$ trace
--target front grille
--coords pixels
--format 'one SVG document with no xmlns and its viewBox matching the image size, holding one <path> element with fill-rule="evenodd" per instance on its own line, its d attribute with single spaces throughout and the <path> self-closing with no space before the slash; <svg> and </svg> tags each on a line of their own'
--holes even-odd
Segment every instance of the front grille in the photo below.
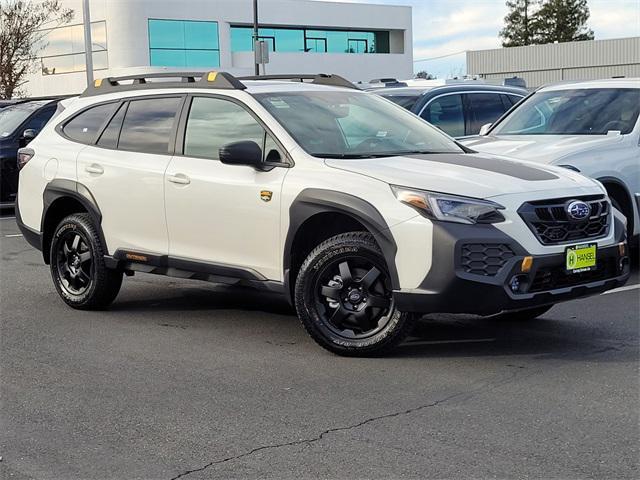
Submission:
<svg viewBox="0 0 640 480">
<path fill-rule="evenodd" d="M 589 196 L 585 197 L 566 198 L 543 201 L 536 201 L 523 204 L 518 211 L 520 215 L 541 243 L 545 245 L 552 245 L 596 239 L 607 235 L 610 223 L 610 204 L 604 196 Z M 567 212 L 567 205 L 574 200 L 582 200 L 591 207 L 591 215 L 583 221 L 574 221 L 569 218 Z"/>
<path fill-rule="evenodd" d="M 465 272 L 473 274 L 488 276 L 495 276 L 510 258 L 515 256 L 513 250 L 506 244 L 463 244 L 461 251 L 461 265 Z"/>
<path fill-rule="evenodd" d="M 576 273 L 567 273 L 564 266 L 559 266 L 542 268 L 537 271 L 528 291 L 532 293 L 550 290 L 567 287 L 572 287 L 613 277 L 617 274 L 617 269 L 616 258 L 612 257 L 601 260 L 596 269 L 588 271 Z"/>
</svg>

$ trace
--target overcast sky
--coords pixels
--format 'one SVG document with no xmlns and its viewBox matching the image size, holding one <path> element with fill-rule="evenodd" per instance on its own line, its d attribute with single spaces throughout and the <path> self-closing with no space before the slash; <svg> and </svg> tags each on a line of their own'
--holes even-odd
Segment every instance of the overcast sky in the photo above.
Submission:
<svg viewBox="0 0 640 480">
<path fill-rule="evenodd" d="M 507 12 L 504 0 L 335 0 L 359 3 L 374 3 L 398 5 L 411 5 L 413 9 L 413 18 L 414 60 L 433 59 L 414 63 L 414 71 L 425 70 L 442 78 L 466 73 L 465 51 L 500 47 L 499 31 L 503 25 L 503 19 Z M 591 16 L 588 24 L 594 31 L 596 39 L 618 38 L 640 35 L 640 0 L 588 0 Z"/>
</svg>

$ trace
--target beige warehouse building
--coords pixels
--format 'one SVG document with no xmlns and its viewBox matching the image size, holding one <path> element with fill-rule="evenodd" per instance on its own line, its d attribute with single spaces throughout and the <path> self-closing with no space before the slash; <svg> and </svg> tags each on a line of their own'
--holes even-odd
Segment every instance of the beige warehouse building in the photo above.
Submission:
<svg viewBox="0 0 640 480">
<path fill-rule="evenodd" d="M 640 37 L 629 38 L 560 43 L 475 51 L 466 52 L 467 73 L 485 79 L 491 83 L 500 83 L 506 78 L 517 76 L 526 80 L 528 88 L 535 88 L 545 84 L 566 80 L 585 80 L 616 77 L 640 77 Z"/>
</svg>

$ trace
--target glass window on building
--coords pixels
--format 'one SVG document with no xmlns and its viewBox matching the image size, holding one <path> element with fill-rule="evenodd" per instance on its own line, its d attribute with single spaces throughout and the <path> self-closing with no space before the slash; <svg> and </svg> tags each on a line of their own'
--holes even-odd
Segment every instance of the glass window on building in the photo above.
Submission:
<svg viewBox="0 0 640 480">
<path fill-rule="evenodd" d="M 41 52 L 41 69 L 43 75 L 49 75 L 85 71 L 84 29 L 82 24 L 43 30 L 41 38 L 37 47 Z M 91 23 L 93 66 L 95 70 L 108 69 L 106 26 L 104 21 Z"/>
<path fill-rule="evenodd" d="M 258 33 L 260 39 L 268 42 L 272 51 L 279 52 L 347 53 L 389 53 L 389 31 L 375 32 L 335 30 L 325 29 L 321 30 L 284 28 L 261 28 Z M 253 51 L 253 31 L 251 27 L 231 26 L 231 43 L 233 52 Z"/>
<path fill-rule="evenodd" d="M 217 22 L 149 19 L 148 24 L 149 32 L 150 66 L 187 67 L 220 67 L 218 26 Z"/>
</svg>

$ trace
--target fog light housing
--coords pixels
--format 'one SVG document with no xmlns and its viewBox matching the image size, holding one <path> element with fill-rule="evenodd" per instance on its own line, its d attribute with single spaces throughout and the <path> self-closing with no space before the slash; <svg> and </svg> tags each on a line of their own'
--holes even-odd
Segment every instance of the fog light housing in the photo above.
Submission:
<svg viewBox="0 0 640 480">
<path fill-rule="evenodd" d="M 509 287 L 513 293 L 521 293 L 525 292 L 528 285 L 528 276 L 519 274 L 521 275 L 514 275 L 509 282 Z"/>
<path fill-rule="evenodd" d="M 629 264 L 629 257 L 628 257 L 624 256 L 626 257 L 621 257 L 619 260 L 619 271 L 620 273 L 624 271 L 626 266 Z"/>
</svg>

